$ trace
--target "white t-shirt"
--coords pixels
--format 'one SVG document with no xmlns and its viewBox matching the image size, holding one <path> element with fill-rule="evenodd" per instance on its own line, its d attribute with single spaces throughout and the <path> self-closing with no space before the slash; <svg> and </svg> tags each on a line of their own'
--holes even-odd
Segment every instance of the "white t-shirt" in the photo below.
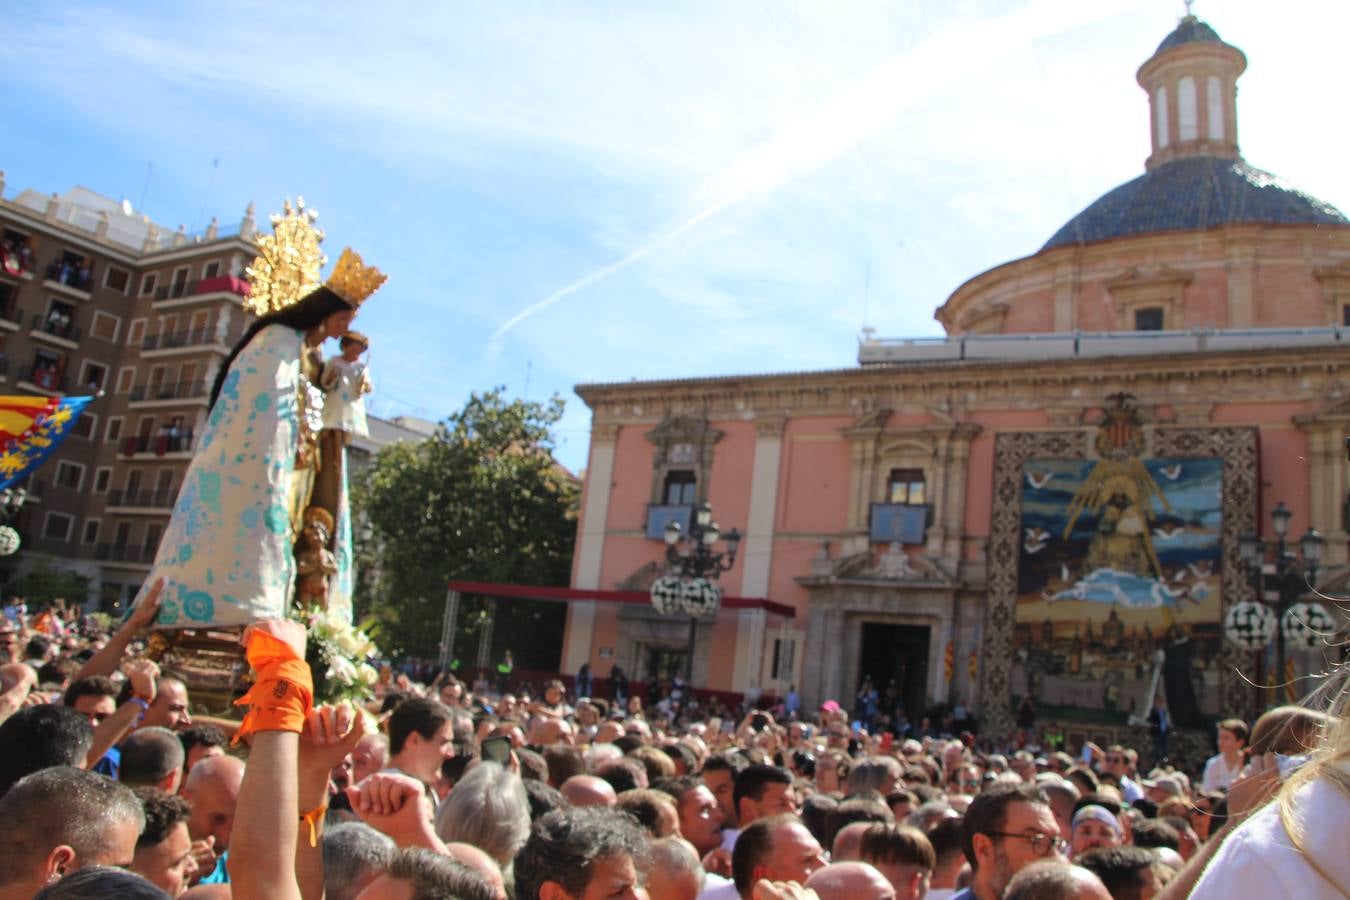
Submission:
<svg viewBox="0 0 1350 900">
<path fill-rule="evenodd" d="M 1227 790 L 1240 773 L 1242 768 L 1241 756 L 1237 765 L 1230 769 L 1221 753 L 1207 760 L 1203 773 L 1202 786 L 1206 791 Z"/>
<path fill-rule="evenodd" d="M 734 881 L 708 872 L 705 876 L 704 888 L 698 896 L 697 900 L 739 900 L 739 895 Z"/>
<path fill-rule="evenodd" d="M 1335 785 L 1321 779 L 1301 788 L 1294 797 L 1297 820 L 1302 830 L 1302 850 L 1295 848 L 1281 821 L 1278 802 L 1272 802 L 1251 817 L 1227 839 L 1205 871 L 1190 896 L 1192 900 L 1229 900 L 1233 898 L 1296 898 L 1300 900 L 1344 900 L 1350 887 L 1350 854 L 1346 853 L 1345 826 L 1350 820 L 1350 799 Z M 1323 877 L 1308 861 L 1314 858 L 1327 876 Z"/>
</svg>

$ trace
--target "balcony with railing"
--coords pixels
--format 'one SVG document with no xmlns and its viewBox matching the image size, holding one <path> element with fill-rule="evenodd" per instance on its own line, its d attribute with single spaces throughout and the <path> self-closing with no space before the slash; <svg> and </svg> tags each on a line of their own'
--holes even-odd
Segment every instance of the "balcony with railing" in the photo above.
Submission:
<svg viewBox="0 0 1350 900">
<path fill-rule="evenodd" d="M 0 275 L 27 280 L 32 280 L 36 268 L 36 264 L 30 239 L 13 236 L 11 232 L 0 244 Z"/>
<path fill-rule="evenodd" d="M 19 331 L 24 314 L 19 308 L 16 293 L 10 293 L 0 304 L 0 328 L 11 331 Z"/>
<path fill-rule="evenodd" d="M 142 342 L 142 352 L 216 347 L 224 349 L 215 336 L 215 329 L 211 327 L 201 327 L 182 331 L 147 335 Z"/>
<path fill-rule="evenodd" d="M 70 314 L 50 314 L 46 317 L 36 314 L 31 316 L 30 336 L 70 349 L 77 349 L 82 331 L 72 323 Z"/>
<path fill-rule="evenodd" d="M 245 279 L 231 275 L 223 275 L 171 284 L 160 288 L 154 293 L 154 303 L 156 307 L 179 305 L 213 299 L 234 299 L 237 303 L 249 294 L 249 285 Z"/>
<path fill-rule="evenodd" d="M 141 491 L 109 490 L 106 503 L 109 509 L 116 507 L 162 510 L 166 512 L 171 510 L 176 499 L 177 490 L 162 490 Z"/>
<path fill-rule="evenodd" d="M 68 259 L 54 262 L 47 267 L 45 275 L 44 286 L 86 300 L 90 299 L 93 283 L 92 270 L 87 260 L 76 263 Z"/>
<path fill-rule="evenodd" d="M 129 456 L 150 453 L 161 457 L 171 454 L 190 455 L 194 448 L 194 434 L 190 429 L 176 434 L 163 434 L 155 436 L 129 436 L 121 439 L 119 448 L 122 455 Z"/>
<path fill-rule="evenodd" d="M 138 544 L 101 543 L 96 546 L 96 560 L 108 562 L 117 562 L 148 565 L 153 563 L 157 548 Z"/>
<path fill-rule="evenodd" d="M 205 401 L 208 393 L 204 380 L 198 379 L 189 381 L 154 383 L 133 386 L 129 396 L 129 402 L 133 404 L 166 403 L 181 401 Z"/>
<path fill-rule="evenodd" d="M 18 374 L 17 381 L 19 387 L 49 395 L 64 393 L 68 387 L 68 379 L 63 375 L 52 365 L 38 363 L 21 369 Z"/>
</svg>

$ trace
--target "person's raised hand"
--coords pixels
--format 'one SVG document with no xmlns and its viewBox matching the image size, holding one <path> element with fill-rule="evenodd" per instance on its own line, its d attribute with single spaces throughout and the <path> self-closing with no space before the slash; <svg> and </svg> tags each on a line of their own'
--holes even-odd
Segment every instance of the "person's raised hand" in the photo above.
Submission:
<svg viewBox="0 0 1350 900">
<path fill-rule="evenodd" d="M 191 842 L 189 852 L 196 864 L 197 873 L 195 881 L 198 881 L 214 872 L 219 854 L 216 853 L 214 848 L 215 840 L 214 836 L 209 836 L 203 840 L 195 840 Z"/>
<path fill-rule="evenodd" d="M 155 621 L 159 613 L 162 603 L 162 594 L 166 584 L 166 578 L 160 577 L 153 583 L 143 599 L 131 612 L 123 626 L 127 630 L 132 633 L 139 633 L 150 627 Z"/>
<path fill-rule="evenodd" d="M 405 846 L 410 835 L 430 830 L 430 805 L 421 782 L 410 776 L 394 773 L 377 773 L 367 777 L 359 784 L 346 790 L 352 809 L 364 823 L 390 836 L 401 846 Z"/>
<path fill-rule="evenodd" d="M 304 660 L 306 655 L 307 637 L 304 626 L 298 622 L 287 619 L 269 619 L 249 625 L 244 631 L 241 637 L 241 642 L 246 648 L 252 635 L 259 632 L 266 634 L 288 645 L 295 654 L 295 659 Z"/>
<path fill-rule="evenodd" d="M 752 900 L 820 900 L 816 892 L 795 882 L 783 881 L 771 881 L 767 879 L 759 879 L 752 888 Z"/>
<path fill-rule="evenodd" d="M 702 867 L 706 872 L 729 878 L 733 877 L 732 862 L 732 853 L 722 847 L 709 852 L 701 861 Z"/>
<path fill-rule="evenodd" d="M 134 696 L 142 698 L 147 702 L 153 702 L 157 695 L 157 680 L 160 674 L 159 667 L 153 661 L 146 659 L 132 659 L 123 664 L 122 669 L 131 685 Z"/>
<path fill-rule="evenodd" d="M 308 713 L 301 736 L 298 763 L 302 790 L 313 785 L 329 787 L 329 773 L 347 757 L 366 733 L 365 718 L 348 704 L 317 706 Z M 303 803 L 310 803 L 310 799 L 303 799 Z"/>
</svg>

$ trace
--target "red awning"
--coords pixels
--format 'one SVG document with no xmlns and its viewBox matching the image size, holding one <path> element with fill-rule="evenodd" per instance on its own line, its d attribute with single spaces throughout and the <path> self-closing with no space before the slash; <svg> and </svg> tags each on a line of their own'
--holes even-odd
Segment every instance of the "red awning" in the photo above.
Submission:
<svg viewBox="0 0 1350 900">
<path fill-rule="evenodd" d="M 648 593 L 640 591 L 590 590 L 542 586 L 452 581 L 448 587 L 456 592 L 502 598 L 517 598 L 569 602 L 591 600 L 608 603 L 647 604 L 651 602 Z M 724 596 L 721 600 L 722 609 L 762 609 L 772 614 L 788 618 L 795 618 L 795 608 L 762 598 L 748 598 Z"/>
</svg>

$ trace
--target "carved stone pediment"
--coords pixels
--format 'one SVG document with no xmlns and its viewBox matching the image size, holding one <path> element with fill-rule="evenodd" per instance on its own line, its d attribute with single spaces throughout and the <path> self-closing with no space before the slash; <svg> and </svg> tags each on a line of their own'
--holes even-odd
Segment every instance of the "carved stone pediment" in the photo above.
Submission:
<svg viewBox="0 0 1350 900">
<path fill-rule="evenodd" d="M 811 587 L 846 582 L 862 582 L 892 584 L 914 583 L 928 586 L 933 584 L 956 585 L 956 579 L 937 562 L 928 556 L 911 557 L 900 546 L 892 544 L 875 556 L 871 551 L 851 555 L 833 562 L 827 571 L 819 571 L 813 577 L 799 580 Z"/>
<path fill-rule="evenodd" d="M 1144 268 L 1134 267 L 1104 282 L 1116 308 L 1118 327 L 1125 330 L 1134 329 L 1133 315 L 1136 310 L 1151 307 L 1161 308 L 1164 312 L 1164 329 L 1177 329 L 1185 327 L 1182 297 L 1185 287 L 1195 279 L 1193 273 L 1179 270 L 1166 266 Z"/>
<path fill-rule="evenodd" d="M 882 408 L 864 413 L 855 419 L 853 423 L 841 430 L 846 436 L 873 436 L 883 431 L 893 412 L 890 408 Z"/>
<path fill-rule="evenodd" d="M 661 575 L 665 568 L 663 564 L 654 560 L 639 567 L 615 585 L 615 590 L 649 591 L 653 582 Z"/>
<path fill-rule="evenodd" d="M 673 449 L 688 446 L 693 447 L 701 455 L 704 449 L 718 442 L 724 436 L 724 432 L 711 426 L 707 418 L 684 416 L 672 416 L 665 419 L 652 429 L 645 433 L 646 439 L 658 449 L 654 464 L 658 466 L 666 464 L 668 455 Z"/>
<path fill-rule="evenodd" d="M 1002 332 L 1010 304 L 1002 301 L 992 301 L 979 304 L 962 317 L 958 323 L 958 333 L 981 334 L 990 334 Z"/>
<path fill-rule="evenodd" d="M 1184 286 L 1194 280 L 1194 274 L 1167 266 L 1145 268 L 1133 267 L 1118 275 L 1104 281 L 1105 286 L 1113 295 L 1130 292 L 1135 290 L 1163 286 Z"/>
<path fill-rule="evenodd" d="M 1317 412 L 1296 414 L 1293 418 L 1294 423 L 1301 427 L 1314 426 L 1319 424 L 1336 423 L 1344 423 L 1350 420 L 1350 399 L 1340 399 L 1329 403 Z"/>
</svg>

